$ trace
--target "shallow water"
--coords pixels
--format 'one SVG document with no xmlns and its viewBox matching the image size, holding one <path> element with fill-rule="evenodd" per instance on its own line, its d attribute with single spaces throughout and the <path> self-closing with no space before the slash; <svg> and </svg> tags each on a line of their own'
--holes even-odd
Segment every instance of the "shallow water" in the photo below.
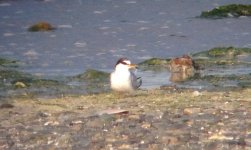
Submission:
<svg viewBox="0 0 251 150">
<path fill-rule="evenodd" d="M 117 59 L 121 57 L 127 57 L 135 63 L 154 57 L 167 58 L 195 52 L 202 51 L 219 46 L 251 47 L 251 21 L 250 17 L 246 17 L 212 20 L 196 18 L 202 11 L 209 10 L 220 5 L 235 3 L 251 4 L 251 0 L 205 0 L 201 1 L 193 0 L 128 0 L 124 1 L 108 0 L 101 1 L 83 0 L 77 0 L 73 1 L 61 0 L 1 0 L 0 5 L 0 56 L 14 58 L 23 62 L 21 69 L 28 72 L 42 76 L 66 76 L 79 74 L 90 68 L 111 72 Z M 166 72 L 138 71 L 139 75 L 144 77 L 144 88 L 156 87 L 160 84 L 170 84 L 169 77 L 171 73 Z M 30 25 L 40 21 L 46 21 L 57 27 L 57 30 L 50 32 L 28 32 L 27 29 Z"/>
</svg>

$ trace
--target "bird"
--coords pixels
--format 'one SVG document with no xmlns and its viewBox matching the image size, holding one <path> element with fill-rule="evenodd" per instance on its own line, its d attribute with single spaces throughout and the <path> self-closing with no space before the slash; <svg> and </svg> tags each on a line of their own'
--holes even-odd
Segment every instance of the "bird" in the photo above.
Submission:
<svg viewBox="0 0 251 150">
<path fill-rule="evenodd" d="M 181 56 L 183 57 L 179 57 L 171 59 L 169 65 L 169 70 L 171 71 L 171 75 L 170 80 L 174 82 L 177 82 L 184 81 L 191 77 L 195 75 L 195 71 L 199 69 L 199 67 L 190 56 L 186 55 Z"/>
<path fill-rule="evenodd" d="M 192 72 L 194 71 L 196 67 L 194 62 L 191 57 L 187 55 L 183 55 L 182 57 L 179 57 L 171 59 L 169 66 L 170 71 L 173 72 L 182 72 L 186 73 L 188 72 Z"/>
<path fill-rule="evenodd" d="M 111 73 L 110 78 L 110 85 L 112 90 L 119 92 L 132 92 L 139 88 L 141 86 L 142 82 L 142 81 L 141 77 L 136 77 L 135 73 L 134 75 L 135 68 L 136 70 L 137 65 L 131 63 L 131 61 L 127 58 L 120 58 L 117 62 L 115 66 L 115 70 Z"/>
</svg>

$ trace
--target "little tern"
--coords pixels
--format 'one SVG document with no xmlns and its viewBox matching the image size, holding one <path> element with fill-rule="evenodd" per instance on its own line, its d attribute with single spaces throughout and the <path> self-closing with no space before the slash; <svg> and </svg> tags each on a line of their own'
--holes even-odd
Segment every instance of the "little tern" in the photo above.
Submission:
<svg viewBox="0 0 251 150">
<path fill-rule="evenodd" d="M 129 59 L 125 58 L 120 58 L 116 63 L 114 72 L 111 73 L 110 79 L 111 89 L 115 91 L 122 92 L 131 92 L 137 89 L 141 86 L 142 82 L 141 77 L 138 77 L 138 79 L 134 73 L 134 72 L 136 68 L 136 65 L 131 63 L 131 62 Z"/>
</svg>

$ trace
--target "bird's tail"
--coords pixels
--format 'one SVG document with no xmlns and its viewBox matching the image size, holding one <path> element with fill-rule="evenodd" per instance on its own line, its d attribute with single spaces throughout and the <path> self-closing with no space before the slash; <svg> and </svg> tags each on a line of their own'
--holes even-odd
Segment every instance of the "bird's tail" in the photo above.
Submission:
<svg viewBox="0 0 251 150">
<path fill-rule="evenodd" d="M 138 82 L 137 88 L 138 88 L 142 85 L 142 81 L 141 77 L 137 77 L 137 84 Z"/>
</svg>

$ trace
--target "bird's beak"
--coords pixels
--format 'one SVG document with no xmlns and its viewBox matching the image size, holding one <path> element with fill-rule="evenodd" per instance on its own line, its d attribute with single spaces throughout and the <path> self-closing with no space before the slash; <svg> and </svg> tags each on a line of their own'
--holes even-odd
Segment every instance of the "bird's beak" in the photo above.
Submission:
<svg viewBox="0 0 251 150">
<path fill-rule="evenodd" d="M 131 69 L 137 69 L 137 65 L 135 64 L 130 64 L 129 67 Z"/>
</svg>

